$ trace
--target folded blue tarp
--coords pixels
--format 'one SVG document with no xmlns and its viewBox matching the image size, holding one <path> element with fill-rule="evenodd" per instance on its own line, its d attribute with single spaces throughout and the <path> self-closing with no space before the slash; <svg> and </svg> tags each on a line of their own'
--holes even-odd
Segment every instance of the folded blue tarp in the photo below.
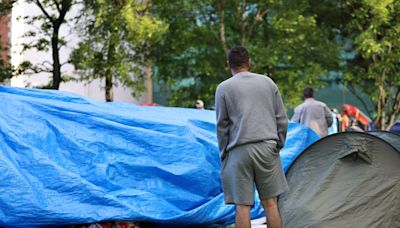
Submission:
<svg viewBox="0 0 400 228">
<path fill-rule="evenodd" d="M 11 226 L 76 224 L 115 220 L 151 221 L 157 223 L 192 224 L 225 224 L 234 222 L 234 207 L 224 205 L 220 179 L 220 165 L 215 128 L 215 113 L 211 111 L 179 108 L 155 107 L 143 107 L 130 104 L 94 102 L 73 94 L 56 91 L 0 87 L 0 226 Z M 290 123 L 287 144 L 281 152 L 283 164 L 285 170 L 306 146 L 318 139 L 317 135 L 309 129 L 297 124 Z M 252 218 L 263 217 L 263 211 L 257 199 L 256 204 L 252 209 Z"/>
</svg>

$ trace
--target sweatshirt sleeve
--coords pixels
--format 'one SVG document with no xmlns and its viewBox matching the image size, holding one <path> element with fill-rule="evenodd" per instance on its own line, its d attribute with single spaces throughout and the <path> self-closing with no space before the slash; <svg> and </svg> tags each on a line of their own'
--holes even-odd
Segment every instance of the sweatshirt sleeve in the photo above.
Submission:
<svg viewBox="0 0 400 228">
<path fill-rule="evenodd" d="M 298 107 L 296 107 L 294 111 L 294 113 L 291 120 L 292 122 L 299 123 L 300 121 L 300 108 Z"/>
<path fill-rule="evenodd" d="M 279 149 L 283 147 L 285 143 L 287 133 L 288 125 L 288 119 L 280 93 L 278 88 L 276 86 L 275 98 L 276 102 L 275 109 L 275 114 L 277 123 L 278 139 L 279 137 L 278 144 Z"/>
<path fill-rule="evenodd" d="M 215 98 L 215 105 L 217 124 L 217 132 L 218 144 L 220 152 L 220 157 L 222 161 L 225 158 L 226 154 L 226 150 L 229 140 L 229 118 L 227 110 L 225 98 L 223 94 L 223 90 L 220 85 L 217 87 Z"/>
</svg>

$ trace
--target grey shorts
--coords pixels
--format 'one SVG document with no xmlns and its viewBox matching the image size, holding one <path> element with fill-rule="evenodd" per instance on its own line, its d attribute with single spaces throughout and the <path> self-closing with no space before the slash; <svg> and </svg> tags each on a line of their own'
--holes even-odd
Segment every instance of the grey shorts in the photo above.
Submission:
<svg viewBox="0 0 400 228">
<path fill-rule="evenodd" d="M 221 177 L 222 181 L 225 202 L 226 204 L 249 205 L 254 205 L 254 183 L 255 183 L 260 199 L 265 200 L 279 195 L 288 190 L 288 187 L 277 147 L 275 143 L 267 142 L 258 142 L 238 146 L 229 151 L 222 163 Z"/>
</svg>

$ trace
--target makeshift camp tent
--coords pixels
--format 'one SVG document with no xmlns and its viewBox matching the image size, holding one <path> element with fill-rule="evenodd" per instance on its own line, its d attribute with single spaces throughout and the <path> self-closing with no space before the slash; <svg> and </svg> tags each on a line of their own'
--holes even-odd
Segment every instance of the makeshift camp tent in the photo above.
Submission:
<svg viewBox="0 0 400 228">
<path fill-rule="evenodd" d="M 220 181 L 220 162 L 215 129 L 215 112 L 203 110 L 161 107 L 145 107 L 130 104 L 95 102 L 73 94 L 51 90 L 43 90 L 0 87 L 0 195 L 0 226 L 15 226 L 30 227 L 34 225 L 57 225 L 126 220 L 147 221 L 155 223 L 189 225 L 229 224 L 234 222 L 234 206 L 224 204 L 223 194 Z M 285 147 L 281 151 L 282 164 L 285 170 L 304 148 L 319 138 L 312 130 L 298 124 L 290 123 Z M 265 215 L 257 198 L 251 211 L 252 219 Z"/>
<path fill-rule="evenodd" d="M 382 138 L 393 137 L 385 133 L 344 132 L 326 137 L 309 146 L 292 164 L 287 173 L 287 179 L 291 190 L 281 197 L 279 203 L 285 227 L 295 228 L 312 227 L 400 227 L 400 154 L 396 147 Z"/>
<path fill-rule="evenodd" d="M 396 121 L 390 128 L 389 131 L 400 135 L 400 120 Z"/>
<path fill-rule="evenodd" d="M 386 141 L 390 144 L 395 147 L 397 151 L 400 151 L 400 135 L 389 131 L 370 131 L 366 133 L 368 133 L 378 137 Z"/>
<path fill-rule="evenodd" d="M 343 131 L 349 127 L 351 126 L 351 122 L 349 118 L 350 118 L 361 124 L 363 129 L 367 129 L 370 123 L 372 122 L 370 118 L 356 107 L 352 105 L 348 104 L 343 104 L 342 107 L 343 110 L 342 115 L 342 131 Z"/>
</svg>

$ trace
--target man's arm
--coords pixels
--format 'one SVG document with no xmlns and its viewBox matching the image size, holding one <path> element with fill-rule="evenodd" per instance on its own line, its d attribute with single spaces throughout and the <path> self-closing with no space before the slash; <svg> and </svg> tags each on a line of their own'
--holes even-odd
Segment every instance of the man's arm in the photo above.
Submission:
<svg viewBox="0 0 400 228">
<path fill-rule="evenodd" d="M 328 127 L 332 127 L 331 126 L 333 122 L 333 117 L 331 112 L 329 108 L 325 105 L 324 107 L 325 117 L 327 124 Z"/>
<path fill-rule="evenodd" d="M 287 133 L 288 125 L 288 120 L 284 106 L 280 93 L 278 88 L 276 87 L 275 97 L 276 103 L 275 108 L 275 112 L 277 124 L 278 137 L 279 137 L 278 143 L 278 147 L 279 149 L 283 147 L 285 143 Z"/>
<path fill-rule="evenodd" d="M 219 148 L 220 152 L 220 157 L 222 161 L 225 158 L 226 154 L 226 150 L 229 140 L 229 118 L 226 105 L 225 96 L 224 98 L 222 87 L 218 86 L 216 91 L 215 100 L 215 106 L 217 122 L 217 135 Z"/>
</svg>

